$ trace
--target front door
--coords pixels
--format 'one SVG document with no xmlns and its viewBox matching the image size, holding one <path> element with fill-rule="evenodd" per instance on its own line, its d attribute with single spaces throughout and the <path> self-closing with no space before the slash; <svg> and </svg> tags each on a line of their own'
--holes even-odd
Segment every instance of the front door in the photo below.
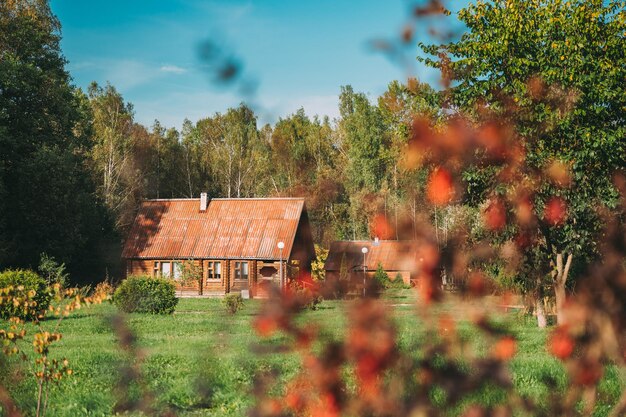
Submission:
<svg viewBox="0 0 626 417">
<path fill-rule="evenodd" d="M 233 261 L 232 265 L 232 269 L 230 283 L 230 292 L 236 291 L 247 290 L 249 289 L 250 262 L 246 261 Z"/>
</svg>

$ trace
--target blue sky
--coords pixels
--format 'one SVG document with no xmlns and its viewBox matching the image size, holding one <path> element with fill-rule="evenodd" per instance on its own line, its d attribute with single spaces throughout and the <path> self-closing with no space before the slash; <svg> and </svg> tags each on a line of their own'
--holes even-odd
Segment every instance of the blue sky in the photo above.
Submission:
<svg viewBox="0 0 626 417">
<path fill-rule="evenodd" d="M 406 0 L 279 0 L 204 0 L 51 0 L 51 7 L 61 21 L 63 34 L 62 49 L 69 62 L 68 67 L 76 85 L 85 88 L 94 80 L 102 84 L 109 81 L 134 105 L 137 122 L 150 126 L 156 118 L 165 126 L 180 128 L 185 117 L 194 121 L 247 100 L 256 102 L 261 122 L 270 122 L 304 107 L 308 114 L 337 116 L 337 97 L 341 85 L 351 84 L 356 90 L 365 92 L 374 98 L 383 92 L 388 82 L 394 79 L 406 79 L 407 71 L 368 48 L 368 42 L 375 38 L 390 38 L 397 35 L 406 22 L 410 5 Z M 199 46 L 208 39 L 220 44 L 223 51 L 234 54 L 243 64 L 242 78 L 255 81 L 257 88 L 255 96 L 243 96 L 233 87 L 215 85 L 199 53 Z M 415 64 L 414 74 L 425 80 L 434 80 L 433 74 Z M 407 52 L 411 59 L 418 53 L 414 44 Z"/>
</svg>

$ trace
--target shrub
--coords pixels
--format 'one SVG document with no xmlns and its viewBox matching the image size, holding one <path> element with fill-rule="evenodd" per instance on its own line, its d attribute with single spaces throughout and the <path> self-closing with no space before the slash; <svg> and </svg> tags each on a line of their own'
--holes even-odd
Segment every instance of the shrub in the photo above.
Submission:
<svg viewBox="0 0 626 417">
<path fill-rule="evenodd" d="M 397 273 L 394 279 L 392 281 L 387 273 L 383 268 L 380 262 L 374 275 L 374 280 L 376 284 L 379 289 L 405 289 L 410 288 L 410 285 L 405 284 L 401 273 Z"/>
<path fill-rule="evenodd" d="M 38 270 L 43 278 L 47 281 L 48 285 L 51 285 L 57 283 L 61 285 L 61 287 L 65 287 L 67 283 L 69 275 L 67 273 L 65 264 L 57 262 L 55 258 L 43 253 L 40 256 L 40 264 L 39 262 Z"/>
<path fill-rule="evenodd" d="M 103 281 L 98 283 L 95 288 L 93 292 L 94 296 L 102 299 L 103 300 L 112 301 L 113 295 L 115 290 L 111 283 L 107 281 Z"/>
<path fill-rule="evenodd" d="M 408 289 L 412 288 L 410 284 L 405 284 L 401 273 L 397 273 L 394 280 L 389 282 L 389 288 Z"/>
<path fill-rule="evenodd" d="M 230 314 L 234 314 L 238 312 L 243 306 L 244 302 L 240 293 L 236 294 L 232 293 L 226 295 L 223 300 L 223 303 Z"/>
<path fill-rule="evenodd" d="M 7 270 L 0 273 L 0 287 L 3 291 L 0 300 L 0 317 L 4 319 L 15 317 L 26 320 L 34 320 L 40 315 L 48 309 L 52 296 L 50 289 L 43 278 L 36 273 L 30 270 Z M 25 307 L 24 302 L 32 303 L 29 307 Z M 21 301 L 17 303 L 13 302 L 15 300 Z"/>
<path fill-rule="evenodd" d="M 156 278 L 148 276 L 130 276 L 121 283 L 116 290 L 113 296 L 113 300 L 120 310 L 129 313 L 133 312 L 157 314 L 169 314 L 173 313 L 178 302 L 175 293 L 175 286 L 172 281 L 162 278 Z"/>
<path fill-rule="evenodd" d="M 381 263 L 379 263 L 376 271 L 373 278 L 379 289 L 386 289 L 390 287 L 391 282 L 387 273 L 385 272 Z"/>
</svg>

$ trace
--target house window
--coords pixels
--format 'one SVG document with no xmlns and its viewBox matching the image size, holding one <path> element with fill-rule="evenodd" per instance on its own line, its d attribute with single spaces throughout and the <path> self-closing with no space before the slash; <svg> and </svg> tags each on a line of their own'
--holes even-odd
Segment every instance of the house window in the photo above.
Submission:
<svg viewBox="0 0 626 417">
<path fill-rule="evenodd" d="M 248 280 L 249 274 L 249 263 L 247 262 L 235 262 L 234 275 L 234 279 L 237 280 Z"/>
<path fill-rule="evenodd" d="M 174 280 L 181 280 L 183 276 L 183 266 L 181 262 L 174 262 L 172 263 L 173 267 L 173 276 Z"/>
<path fill-rule="evenodd" d="M 160 264 L 160 268 L 161 276 L 165 278 L 169 278 L 171 275 L 171 262 L 161 262 Z"/>
<path fill-rule="evenodd" d="M 210 261 L 208 262 L 207 271 L 207 280 L 210 280 L 217 281 L 221 280 L 221 262 L 217 261 Z"/>
<path fill-rule="evenodd" d="M 154 269 L 155 275 L 159 275 L 164 278 L 173 278 L 174 280 L 178 280 L 182 279 L 183 272 L 183 268 L 182 263 L 178 262 L 173 262 L 168 261 L 164 262 L 154 262 Z"/>
<path fill-rule="evenodd" d="M 155 277 L 160 275 L 160 262 L 156 261 L 154 263 L 153 272 L 153 276 L 155 276 Z"/>
</svg>

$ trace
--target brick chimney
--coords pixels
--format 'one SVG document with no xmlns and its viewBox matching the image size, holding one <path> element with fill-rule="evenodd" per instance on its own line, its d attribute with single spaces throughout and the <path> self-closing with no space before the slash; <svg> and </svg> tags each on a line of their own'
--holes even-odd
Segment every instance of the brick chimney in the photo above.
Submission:
<svg viewBox="0 0 626 417">
<path fill-rule="evenodd" d="M 202 192 L 200 196 L 200 212 L 204 212 L 207 210 L 208 202 L 208 195 L 206 192 Z"/>
</svg>

